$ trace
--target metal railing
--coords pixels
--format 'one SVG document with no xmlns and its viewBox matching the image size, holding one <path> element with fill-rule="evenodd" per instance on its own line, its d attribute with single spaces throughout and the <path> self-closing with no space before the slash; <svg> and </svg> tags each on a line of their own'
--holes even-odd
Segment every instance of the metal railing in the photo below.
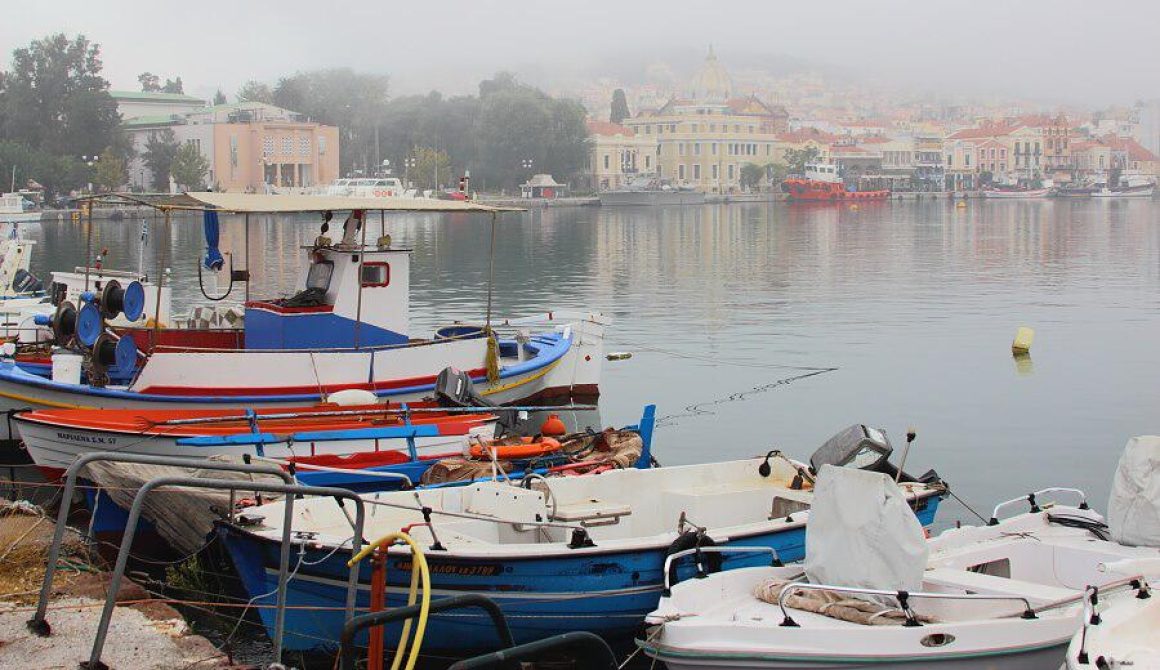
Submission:
<svg viewBox="0 0 1160 670">
<path fill-rule="evenodd" d="M 782 627 L 800 627 L 789 614 L 785 602 L 793 592 L 801 590 L 815 590 L 854 594 L 880 596 L 894 598 L 899 604 L 899 608 L 906 617 L 905 626 L 922 626 L 916 615 L 910 607 L 909 602 L 910 598 L 954 600 L 994 600 L 1017 601 L 1024 603 L 1023 619 L 1036 619 L 1037 615 L 1031 605 L 1029 599 L 1023 596 L 994 594 L 968 594 L 913 592 L 904 590 L 886 590 L 804 583 L 792 583 L 784 586 L 779 593 L 777 604 L 783 616 Z"/>
<path fill-rule="evenodd" d="M 244 482 L 233 480 L 217 480 L 188 477 L 159 477 L 145 483 L 138 491 L 129 512 L 127 523 L 115 563 L 87 668 L 102 668 L 100 659 L 115 605 L 117 593 L 127 565 L 130 549 L 145 497 L 151 492 L 164 487 L 175 487 L 229 490 L 250 490 L 258 492 L 279 493 L 286 495 L 283 503 L 285 512 L 282 530 L 280 563 L 278 576 L 277 599 L 273 641 L 275 659 L 280 659 L 283 645 L 293 514 L 293 504 L 296 496 L 334 497 L 341 507 L 341 498 L 354 501 L 356 513 L 353 523 L 352 547 L 364 544 L 363 529 L 365 518 L 365 507 L 361 498 L 347 489 L 258 482 Z M 353 618 L 358 584 L 359 568 L 355 565 L 349 569 L 344 619 Z"/>
<path fill-rule="evenodd" d="M 1058 487 L 1048 487 L 1017 498 L 1001 502 L 996 505 L 988 522 L 990 526 L 997 525 L 999 521 L 998 517 L 1000 510 L 1006 507 L 1025 502 L 1029 504 L 1031 513 L 1037 513 L 1043 511 L 1037 498 L 1043 495 L 1055 493 L 1073 493 L 1079 497 L 1078 509 L 1085 510 L 1089 509 L 1086 498 L 1086 494 L 1078 488 Z"/>
<path fill-rule="evenodd" d="M 671 587 L 677 583 L 670 569 L 675 561 L 686 556 L 693 555 L 698 555 L 697 565 L 698 575 L 703 577 L 706 573 L 699 557 L 703 553 L 742 553 L 771 554 L 771 567 L 781 567 L 782 563 L 776 550 L 772 547 L 728 546 L 706 546 L 704 547 L 697 547 L 672 553 L 666 556 L 663 568 L 664 574 L 664 586 L 663 593 L 666 597 L 671 595 Z"/>
<path fill-rule="evenodd" d="M 248 474 L 263 474 L 279 477 L 287 484 L 292 484 L 293 478 L 279 467 L 212 461 L 198 461 L 194 459 L 108 452 L 96 452 L 81 456 L 66 469 L 65 482 L 45 572 L 34 617 L 27 622 L 29 629 L 39 636 L 49 636 L 52 630 L 46 619 L 46 612 L 65 531 L 70 507 L 81 471 L 90 463 L 101 461 L 193 468 L 204 470 L 230 471 Z"/>
</svg>

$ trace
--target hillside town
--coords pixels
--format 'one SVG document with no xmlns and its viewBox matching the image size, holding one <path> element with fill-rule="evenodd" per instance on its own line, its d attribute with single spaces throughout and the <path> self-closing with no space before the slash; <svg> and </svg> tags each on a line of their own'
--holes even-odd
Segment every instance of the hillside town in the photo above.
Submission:
<svg viewBox="0 0 1160 670">
<path fill-rule="evenodd" d="M 1160 174 L 1160 100 L 1086 115 L 1056 111 L 1029 111 L 957 107 L 905 106 L 869 115 L 853 113 L 843 105 L 827 106 L 810 97 L 817 89 L 809 86 L 794 103 L 775 104 L 735 85 L 729 73 L 711 49 L 703 65 L 686 87 L 658 106 L 643 106 L 617 124 L 598 117 L 589 121 L 591 149 L 589 167 L 591 184 L 598 189 L 620 189 L 642 174 L 652 174 L 675 185 L 709 193 L 777 189 L 777 177 L 804 155 L 835 166 L 846 183 L 864 189 L 884 188 L 896 192 L 970 192 L 1000 184 L 1052 184 L 1061 188 L 1103 183 L 1111 172 L 1130 173 L 1154 182 Z M 627 92 L 641 100 L 657 100 L 655 89 Z M 761 179 L 749 181 L 744 176 L 746 166 L 760 167 Z"/>
</svg>

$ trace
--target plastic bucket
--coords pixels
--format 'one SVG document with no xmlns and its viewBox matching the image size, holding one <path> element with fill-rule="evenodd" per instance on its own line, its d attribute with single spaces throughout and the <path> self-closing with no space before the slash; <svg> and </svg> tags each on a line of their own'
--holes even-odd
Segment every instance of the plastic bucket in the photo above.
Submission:
<svg viewBox="0 0 1160 670">
<path fill-rule="evenodd" d="M 80 384 L 83 361 L 83 357 L 77 354 L 62 352 L 54 352 L 51 358 L 52 362 L 52 379 L 54 382 L 77 385 Z"/>
</svg>

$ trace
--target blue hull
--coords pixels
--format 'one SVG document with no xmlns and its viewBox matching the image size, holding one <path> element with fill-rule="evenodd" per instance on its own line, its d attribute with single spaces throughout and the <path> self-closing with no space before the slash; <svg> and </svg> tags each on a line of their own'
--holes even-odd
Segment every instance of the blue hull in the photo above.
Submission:
<svg viewBox="0 0 1160 670">
<path fill-rule="evenodd" d="M 597 548 L 575 557 L 470 559 L 441 557 L 439 552 L 426 552 L 431 569 L 434 598 L 477 592 L 496 601 L 506 614 L 517 644 L 569 631 L 588 631 L 612 640 L 630 638 L 637 633 L 646 614 L 656 609 L 663 586 L 663 568 L 667 547 L 652 547 L 603 553 Z M 330 650 L 336 646 L 342 628 L 349 549 L 329 554 L 329 550 L 308 549 L 300 555 L 297 546 L 292 552 L 291 569 L 299 565 L 289 585 L 288 603 L 293 607 L 305 606 L 319 609 L 289 609 L 286 613 L 285 648 L 291 650 Z M 226 524 L 217 526 L 249 596 L 273 593 L 277 585 L 278 543 Z M 427 652 L 460 655 L 474 651 L 495 649 L 499 643 L 489 619 L 480 612 L 467 610 L 431 616 L 424 647 Z M 786 562 L 804 559 L 805 528 L 798 526 L 770 533 L 734 539 L 727 546 L 771 548 Z M 388 565 L 388 607 L 404 605 L 409 576 L 410 558 L 392 558 Z M 723 554 L 722 569 L 768 565 L 771 556 L 766 552 Z M 933 523 L 941 498 L 934 496 L 919 502 L 917 516 L 924 527 Z M 273 594 L 256 600 L 266 631 L 272 631 L 275 615 Z M 357 607 L 364 610 L 369 606 L 370 565 L 362 563 Z M 388 650 L 400 633 L 399 625 L 387 629 Z M 694 566 L 685 564 L 678 576 L 683 579 L 693 576 Z"/>
</svg>

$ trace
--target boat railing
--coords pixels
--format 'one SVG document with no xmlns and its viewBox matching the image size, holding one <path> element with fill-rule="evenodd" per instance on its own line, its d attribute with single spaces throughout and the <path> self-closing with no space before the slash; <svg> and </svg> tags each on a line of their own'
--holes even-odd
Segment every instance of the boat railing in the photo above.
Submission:
<svg viewBox="0 0 1160 670">
<path fill-rule="evenodd" d="M 996 505 L 988 522 L 989 527 L 999 524 L 999 514 L 1002 509 L 1022 503 L 1028 503 L 1030 513 L 1038 513 L 1042 511 L 1039 499 L 1043 495 L 1062 493 L 1070 493 L 1076 495 L 1079 499 L 1078 509 L 1085 510 L 1089 509 L 1084 491 L 1077 488 L 1063 487 L 1048 487 L 1016 498 L 1001 502 Z"/>
<path fill-rule="evenodd" d="M 910 608 L 910 600 L 914 598 L 923 599 L 991 601 L 1017 601 L 1023 603 L 1024 609 L 1020 616 L 1024 619 L 1034 619 L 1038 617 L 1028 598 L 1024 596 L 1003 594 L 953 593 L 938 593 L 902 590 L 889 590 L 839 586 L 800 582 L 787 584 L 780 590 L 777 603 L 783 617 L 780 627 L 800 627 L 789 614 L 788 609 L 785 603 L 789 596 L 798 591 L 805 590 L 827 591 L 839 593 L 879 596 L 895 599 L 899 603 L 899 608 L 906 617 L 905 626 L 912 627 L 921 626 L 917 614 Z"/>
<path fill-rule="evenodd" d="M 550 654 L 554 656 L 564 652 L 576 662 L 576 667 L 592 670 L 615 670 L 619 667 L 614 653 L 608 643 L 596 634 L 585 631 L 574 631 L 504 649 L 484 655 L 458 661 L 450 666 L 448 670 L 480 670 L 484 668 L 501 668 L 522 667 L 521 661 L 534 661 Z"/>
<path fill-rule="evenodd" d="M 697 555 L 697 577 L 705 577 L 706 571 L 700 559 L 701 555 L 705 553 L 715 553 L 719 554 L 732 553 L 763 553 L 771 555 L 771 566 L 780 567 L 782 563 L 775 548 L 760 546 L 703 546 L 675 552 L 666 556 L 663 568 L 664 572 L 664 588 L 663 593 L 666 597 L 671 595 L 671 588 L 676 582 L 671 572 L 672 565 L 679 559 L 692 555 Z"/>
</svg>

